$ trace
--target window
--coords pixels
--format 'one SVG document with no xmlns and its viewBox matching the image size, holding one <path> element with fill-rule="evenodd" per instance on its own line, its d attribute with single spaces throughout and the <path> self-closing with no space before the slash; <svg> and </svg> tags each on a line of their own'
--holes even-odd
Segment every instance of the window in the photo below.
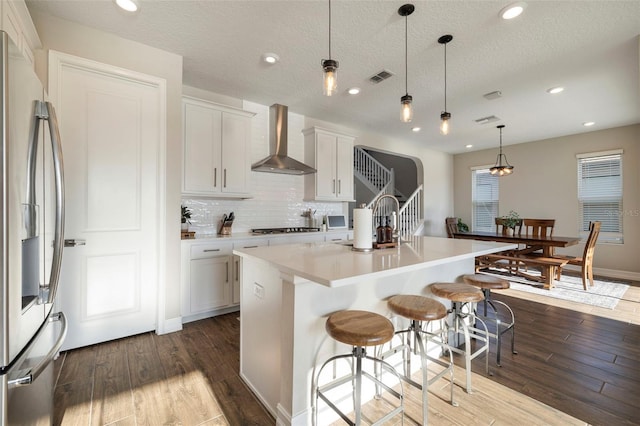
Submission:
<svg viewBox="0 0 640 426">
<path fill-rule="evenodd" d="M 622 216 L 623 209 L 622 184 L 622 150 L 577 155 L 578 167 L 578 173 L 579 231 L 582 236 L 587 236 L 589 229 L 589 222 L 594 221 L 602 222 L 599 241 L 613 243 L 623 243 Z"/>
<path fill-rule="evenodd" d="M 485 168 L 479 168 L 472 170 L 472 229 L 475 231 L 493 231 L 495 228 L 495 219 L 498 215 L 498 206 L 499 192 L 498 175 L 490 175 L 489 166 Z"/>
</svg>

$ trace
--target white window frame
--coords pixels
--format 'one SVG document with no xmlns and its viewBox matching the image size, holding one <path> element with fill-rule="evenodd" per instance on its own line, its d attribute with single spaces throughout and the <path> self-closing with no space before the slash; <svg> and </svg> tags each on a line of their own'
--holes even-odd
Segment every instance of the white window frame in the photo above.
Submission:
<svg viewBox="0 0 640 426">
<path fill-rule="evenodd" d="M 599 243 L 623 244 L 623 150 L 616 150 L 577 154 L 578 216 L 578 231 L 580 236 L 584 238 L 588 235 L 590 222 L 598 220 L 602 223 L 598 241 Z"/>
<path fill-rule="evenodd" d="M 491 175 L 489 170 L 493 165 L 487 165 L 483 166 L 471 167 L 472 175 L 472 231 L 485 231 L 490 232 L 495 230 L 495 219 L 498 215 L 499 209 L 499 179 L 498 175 Z M 478 175 L 490 182 L 490 187 L 481 192 L 477 181 Z"/>
</svg>

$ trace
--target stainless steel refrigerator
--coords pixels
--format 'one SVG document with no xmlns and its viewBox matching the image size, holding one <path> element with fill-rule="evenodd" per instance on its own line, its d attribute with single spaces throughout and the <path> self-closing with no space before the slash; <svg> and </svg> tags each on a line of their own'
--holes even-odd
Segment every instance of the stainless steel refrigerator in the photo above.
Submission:
<svg viewBox="0 0 640 426">
<path fill-rule="evenodd" d="M 64 201 L 64 184 L 62 154 L 54 109 L 44 98 L 44 90 L 32 67 L 6 34 L 0 30 L 0 206 L 0 378 L 0 425 L 47 425 L 52 423 L 53 403 L 53 360 L 62 345 L 66 332 L 66 322 L 63 314 L 53 310 L 63 251 Z"/>
</svg>

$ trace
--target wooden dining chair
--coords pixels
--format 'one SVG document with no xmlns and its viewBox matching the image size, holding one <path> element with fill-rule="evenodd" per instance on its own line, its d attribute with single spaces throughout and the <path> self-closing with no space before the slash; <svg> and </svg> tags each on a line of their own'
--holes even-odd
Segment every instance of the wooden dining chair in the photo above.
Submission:
<svg viewBox="0 0 640 426">
<path fill-rule="evenodd" d="M 523 225 L 525 229 L 526 234 L 534 236 L 548 237 L 553 235 L 553 230 L 555 223 L 555 219 L 523 219 Z"/>
<path fill-rule="evenodd" d="M 568 260 L 568 264 L 581 266 L 581 274 L 584 290 L 588 290 L 587 283 L 587 279 L 592 287 L 594 284 L 593 269 L 592 271 L 594 253 L 597 239 L 601 228 L 601 222 L 595 221 L 590 223 L 589 228 L 590 231 L 586 242 L 582 257 L 576 257 L 558 254 L 556 254 L 552 257 L 560 259 Z M 556 280 L 559 280 L 563 269 L 559 266 L 556 270 Z"/>
<path fill-rule="evenodd" d="M 457 224 L 458 218 L 456 217 L 447 217 L 445 220 L 446 225 L 446 229 L 448 238 L 454 238 L 454 233 L 457 232 Z"/>
<path fill-rule="evenodd" d="M 499 217 L 495 217 L 496 233 L 499 234 L 507 235 L 508 228 L 505 224 L 506 219 Z M 514 235 L 518 235 L 521 234 L 523 223 L 523 219 L 518 219 L 515 226 L 514 231 Z"/>
</svg>

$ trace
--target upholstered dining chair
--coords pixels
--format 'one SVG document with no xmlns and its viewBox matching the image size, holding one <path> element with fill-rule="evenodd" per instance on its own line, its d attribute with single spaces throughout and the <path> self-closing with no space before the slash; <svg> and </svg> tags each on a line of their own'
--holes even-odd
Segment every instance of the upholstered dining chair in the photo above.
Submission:
<svg viewBox="0 0 640 426">
<path fill-rule="evenodd" d="M 586 242 L 582 257 L 576 257 L 558 254 L 554 254 L 553 258 L 568 260 L 568 264 L 573 265 L 581 266 L 581 274 L 584 290 L 588 290 L 587 283 L 587 279 L 592 287 L 594 284 L 594 280 L 592 266 L 596 242 L 601 228 L 601 222 L 595 221 L 590 223 L 589 228 L 590 231 Z M 556 279 L 559 280 L 562 272 L 562 267 L 556 267 Z"/>
</svg>

